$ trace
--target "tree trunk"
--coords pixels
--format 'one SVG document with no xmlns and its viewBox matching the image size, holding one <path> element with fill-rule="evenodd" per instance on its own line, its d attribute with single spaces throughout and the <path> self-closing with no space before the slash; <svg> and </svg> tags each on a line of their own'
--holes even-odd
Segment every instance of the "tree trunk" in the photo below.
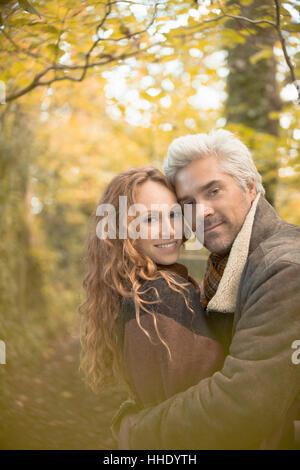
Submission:
<svg viewBox="0 0 300 470">
<path fill-rule="evenodd" d="M 281 104 L 276 81 L 276 62 L 273 52 L 273 47 L 277 39 L 275 28 L 255 26 L 243 20 L 231 20 L 225 25 L 238 31 L 249 27 L 253 32 L 246 36 L 246 41 L 233 47 L 228 48 L 228 64 L 230 71 L 227 82 L 228 96 L 226 107 L 227 122 L 242 124 L 249 128 L 275 136 L 279 135 L 279 124 L 278 119 L 271 119 L 269 113 L 280 110 Z M 274 1 L 268 0 L 263 3 L 259 0 L 255 0 L 248 5 L 241 7 L 241 15 L 254 20 L 261 19 L 268 13 L 275 13 Z M 266 197 L 270 203 L 274 203 L 277 180 L 277 168 L 278 164 L 275 159 L 271 162 L 264 162 L 265 169 L 262 173 L 263 181 L 266 192 Z M 256 61 L 250 60 L 254 55 L 263 51 L 269 52 L 269 56 Z M 256 156 L 258 164 L 260 159 L 264 160 L 264 155 Z M 231 0 L 230 5 L 241 4 L 235 0 Z"/>
</svg>

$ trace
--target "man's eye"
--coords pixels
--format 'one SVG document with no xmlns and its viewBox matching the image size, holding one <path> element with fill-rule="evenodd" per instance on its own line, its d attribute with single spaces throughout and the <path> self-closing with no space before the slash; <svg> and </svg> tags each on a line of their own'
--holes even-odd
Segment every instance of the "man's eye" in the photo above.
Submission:
<svg viewBox="0 0 300 470">
<path fill-rule="evenodd" d="M 214 196 L 218 194 L 219 190 L 220 189 L 216 188 L 212 190 L 211 189 L 210 194 L 212 196 Z"/>
</svg>

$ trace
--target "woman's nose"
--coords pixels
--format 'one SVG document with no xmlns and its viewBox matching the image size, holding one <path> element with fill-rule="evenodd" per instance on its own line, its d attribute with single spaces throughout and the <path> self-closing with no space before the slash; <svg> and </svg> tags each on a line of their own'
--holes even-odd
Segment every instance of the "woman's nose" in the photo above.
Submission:
<svg viewBox="0 0 300 470">
<path fill-rule="evenodd" d="M 165 239 L 169 239 L 174 237 L 174 228 L 173 224 L 170 220 L 169 216 L 162 216 L 160 227 L 161 238 Z"/>
</svg>

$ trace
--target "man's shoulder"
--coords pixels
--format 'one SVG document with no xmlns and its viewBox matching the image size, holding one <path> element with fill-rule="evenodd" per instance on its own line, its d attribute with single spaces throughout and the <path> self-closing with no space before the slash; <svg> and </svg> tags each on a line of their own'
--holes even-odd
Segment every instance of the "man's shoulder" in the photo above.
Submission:
<svg viewBox="0 0 300 470">
<path fill-rule="evenodd" d="M 234 330 L 240 318 L 248 311 L 250 316 L 243 317 L 248 318 L 250 323 L 255 319 L 263 312 L 265 321 L 270 313 L 272 317 L 276 316 L 276 312 L 280 309 L 280 318 L 286 318 L 289 322 L 299 317 L 300 297 L 299 281 L 300 277 L 300 227 L 281 221 L 275 231 L 259 243 L 254 251 L 250 253 L 241 278 L 238 297 L 238 306 L 234 321 Z"/>
<path fill-rule="evenodd" d="M 299 262 L 300 250 L 300 226 L 284 221 L 280 216 L 275 209 L 264 197 L 260 197 L 257 205 L 250 241 L 248 261 L 255 262 L 259 256 L 267 265 L 277 260 L 278 262 L 283 261 L 288 261 Z"/>
<path fill-rule="evenodd" d="M 253 287 L 258 286 L 262 283 L 272 278 L 274 283 L 280 278 L 285 278 L 286 282 L 295 281 L 300 275 L 300 227 L 279 219 L 274 230 L 258 244 L 254 250 L 249 254 L 242 278 L 242 284 L 250 282 Z"/>
<path fill-rule="evenodd" d="M 300 227 L 282 220 L 280 220 L 273 234 L 261 242 L 256 251 L 257 251 L 256 256 L 262 256 L 267 266 L 274 263 L 293 263 L 300 264 Z"/>
</svg>

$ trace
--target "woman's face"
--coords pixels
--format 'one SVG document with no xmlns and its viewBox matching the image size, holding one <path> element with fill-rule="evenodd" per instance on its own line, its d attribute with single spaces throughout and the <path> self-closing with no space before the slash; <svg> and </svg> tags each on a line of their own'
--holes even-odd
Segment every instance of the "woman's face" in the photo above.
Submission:
<svg viewBox="0 0 300 470">
<path fill-rule="evenodd" d="M 136 249 L 141 252 L 149 256 L 152 260 L 158 264 L 168 265 L 176 262 L 179 256 L 180 248 L 182 241 L 183 219 L 180 206 L 177 201 L 175 194 L 161 183 L 149 180 L 139 186 L 136 193 L 135 204 L 141 204 L 145 207 L 139 212 L 140 230 L 142 237 L 136 240 Z"/>
</svg>

